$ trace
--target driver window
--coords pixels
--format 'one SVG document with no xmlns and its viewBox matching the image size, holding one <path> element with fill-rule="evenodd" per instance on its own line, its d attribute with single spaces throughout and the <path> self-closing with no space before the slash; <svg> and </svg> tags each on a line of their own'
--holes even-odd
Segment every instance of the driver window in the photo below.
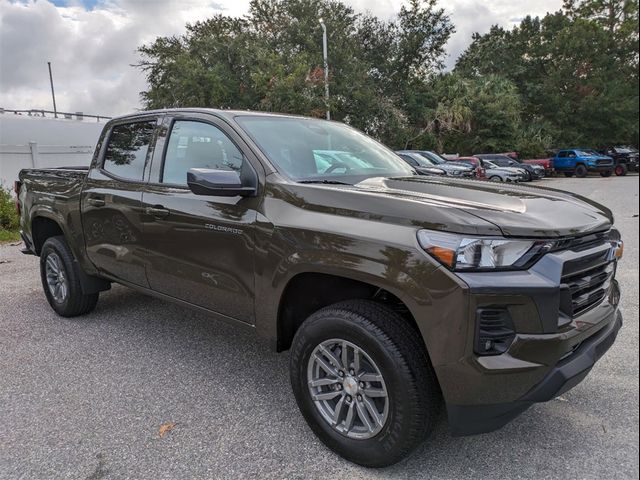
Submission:
<svg viewBox="0 0 640 480">
<path fill-rule="evenodd" d="M 575 152 L 569 152 L 568 155 L 569 158 L 576 158 L 576 156 Z"/>
<path fill-rule="evenodd" d="M 231 140 L 218 128 L 210 124 L 194 121 L 185 121 L 179 120 L 174 122 L 168 142 L 164 162 L 161 182 L 186 186 L 187 172 L 190 168 L 199 168 L 240 171 L 244 156 Z"/>
</svg>

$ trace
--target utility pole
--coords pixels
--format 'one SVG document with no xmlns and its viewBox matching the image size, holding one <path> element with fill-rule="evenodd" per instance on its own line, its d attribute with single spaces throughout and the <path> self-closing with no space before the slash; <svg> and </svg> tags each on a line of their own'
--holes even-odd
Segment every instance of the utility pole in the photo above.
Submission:
<svg viewBox="0 0 640 480">
<path fill-rule="evenodd" d="M 55 96 L 53 81 L 52 77 L 51 62 L 47 62 L 48 66 L 50 81 L 51 90 L 53 102 L 53 106 L 54 114 L 55 118 L 58 118 L 57 111 Z"/>
<path fill-rule="evenodd" d="M 329 82 L 328 59 L 327 36 L 327 31 L 326 26 L 322 18 L 320 18 L 319 21 L 323 31 L 323 50 L 324 72 L 324 87 L 325 91 L 324 93 L 326 109 L 326 119 L 330 121 L 329 95 Z"/>
</svg>

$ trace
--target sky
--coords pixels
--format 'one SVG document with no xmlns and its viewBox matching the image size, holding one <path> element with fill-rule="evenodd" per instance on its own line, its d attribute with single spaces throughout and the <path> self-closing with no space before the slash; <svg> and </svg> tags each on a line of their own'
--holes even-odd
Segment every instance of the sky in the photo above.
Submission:
<svg viewBox="0 0 640 480">
<path fill-rule="evenodd" d="M 239 17 L 247 13 L 250 0 L 0 0 L 0 107 L 7 109 L 52 109 L 47 63 L 51 61 L 58 109 L 63 111 L 114 116 L 131 112 L 141 108 L 139 93 L 147 88 L 143 73 L 131 66 L 140 60 L 136 50 L 139 45 L 152 42 L 158 36 L 178 35 L 184 33 L 186 24 L 207 18 L 218 13 Z M 559 10 L 563 0 L 448 0 L 439 2 L 450 16 L 457 30 L 447 45 L 447 66 L 451 69 L 457 56 L 469 45 L 473 32 L 486 33 L 493 24 L 511 27 L 529 14 L 543 16 L 546 12 Z M 383 19 L 393 19 L 404 0 L 341 0 L 359 12 L 369 12 Z"/>
</svg>

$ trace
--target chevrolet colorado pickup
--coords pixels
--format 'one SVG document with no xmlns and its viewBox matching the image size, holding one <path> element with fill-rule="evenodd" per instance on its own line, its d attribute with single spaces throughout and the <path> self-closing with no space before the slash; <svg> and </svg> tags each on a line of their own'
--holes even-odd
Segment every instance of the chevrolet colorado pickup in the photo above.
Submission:
<svg viewBox="0 0 640 480">
<path fill-rule="evenodd" d="M 89 168 L 26 169 L 16 183 L 25 251 L 38 256 L 44 295 L 59 316 L 85 315 L 95 307 L 99 294 L 115 282 L 254 330 L 278 351 L 290 350 L 290 381 L 300 411 L 314 432 L 330 448 L 351 461 L 375 468 L 398 462 L 426 438 L 444 407 L 454 435 L 478 434 L 498 429 L 536 402 L 547 401 L 578 384 L 613 343 L 622 323 L 615 271 L 624 247 L 609 210 L 583 197 L 555 190 L 419 175 L 388 148 L 344 124 L 315 119 L 253 112 L 180 109 L 144 112 L 111 120 L 104 128 Z"/>
</svg>

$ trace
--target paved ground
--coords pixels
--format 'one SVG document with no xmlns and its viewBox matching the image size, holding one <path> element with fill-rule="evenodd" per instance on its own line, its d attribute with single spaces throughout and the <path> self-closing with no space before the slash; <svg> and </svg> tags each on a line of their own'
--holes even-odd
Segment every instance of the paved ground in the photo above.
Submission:
<svg viewBox="0 0 640 480">
<path fill-rule="evenodd" d="M 16 247 L 0 246 L 0 478 L 48 479 L 155 478 L 539 478 L 638 478 L 638 176 L 622 178 L 550 179 L 545 184 L 582 193 L 613 208 L 628 246 L 619 276 L 625 294 L 623 304 L 626 323 L 615 345 L 583 383 L 557 400 L 536 406 L 497 433 L 467 438 L 452 438 L 443 423 L 430 440 L 405 462 L 384 470 L 366 470 L 342 460 L 321 445 L 299 415 L 288 384 L 287 354 L 274 354 L 254 336 L 179 307 L 117 287 L 103 295 L 95 312 L 81 319 L 63 319 L 53 315 L 40 290 L 36 258 L 19 255 Z M 158 427 L 169 421 L 177 424 L 164 438 L 159 438 Z"/>
</svg>

